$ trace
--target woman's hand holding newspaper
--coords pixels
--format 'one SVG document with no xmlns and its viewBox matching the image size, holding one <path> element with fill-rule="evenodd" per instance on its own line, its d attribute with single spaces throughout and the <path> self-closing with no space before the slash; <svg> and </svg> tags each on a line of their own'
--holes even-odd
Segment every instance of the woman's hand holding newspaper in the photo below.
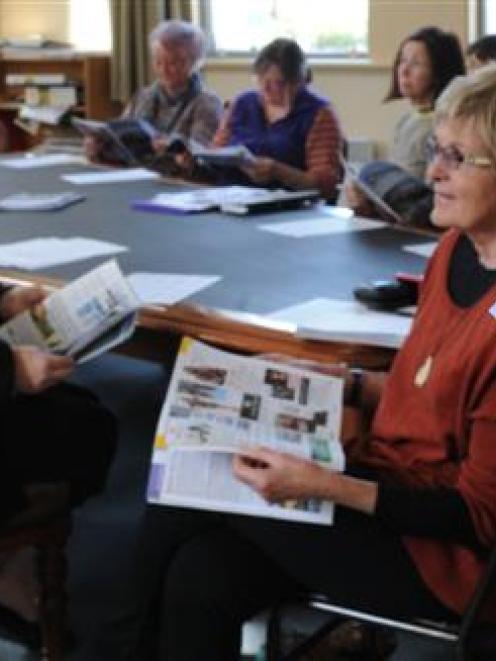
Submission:
<svg viewBox="0 0 496 661">
<path fill-rule="evenodd" d="M 73 359 L 65 356 L 59 356 L 50 354 L 32 346 L 19 346 L 12 349 L 14 359 L 15 381 L 15 386 L 17 391 L 28 394 L 34 394 L 42 391 L 56 384 L 64 379 L 70 374 L 74 367 L 74 363 Z"/>
<path fill-rule="evenodd" d="M 283 502 L 287 500 L 313 498 L 328 498 L 334 474 L 327 469 L 312 461 L 286 453 L 260 447 L 250 447 L 245 449 L 233 458 L 233 471 L 236 478 L 248 485 L 266 500 L 270 502 Z"/>
<path fill-rule="evenodd" d="M 4 293 L 0 300 L 0 317 L 5 320 L 12 318 L 21 313 L 35 306 L 45 299 L 47 295 L 47 291 L 40 286 L 16 286 Z"/>
</svg>

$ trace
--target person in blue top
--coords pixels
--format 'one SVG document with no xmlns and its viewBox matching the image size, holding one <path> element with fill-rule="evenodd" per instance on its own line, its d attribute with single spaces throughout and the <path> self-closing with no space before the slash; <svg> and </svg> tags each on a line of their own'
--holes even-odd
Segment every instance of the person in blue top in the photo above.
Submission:
<svg viewBox="0 0 496 661">
<path fill-rule="evenodd" d="M 315 188 L 320 190 L 325 198 L 334 199 L 337 185 L 342 175 L 339 157 L 343 146 L 343 138 L 338 118 L 329 101 L 308 88 L 309 72 L 304 53 L 294 40 L 279 37 L 264 47 L 257 56 L 253 66 L 259 89 L 242 92 L 228 107 L 211 146 L 245 145 L 256 158 L 240 172 L 233 169 L 222 173 L 223 180 L 286 188 L 296 190 Z"/>
</svg>

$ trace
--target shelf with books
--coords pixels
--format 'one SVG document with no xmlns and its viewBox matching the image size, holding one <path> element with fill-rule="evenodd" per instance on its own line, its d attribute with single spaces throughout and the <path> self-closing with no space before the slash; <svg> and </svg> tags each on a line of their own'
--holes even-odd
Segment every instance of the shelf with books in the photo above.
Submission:
<svg viewBox="0 0 496 661">
<path fill-rule="evenodd" d="M 110 99 L 110 59 L 108 55 L 82 54 L 75 53 L 70 57 L 43 57 L 34 51 L 32 56 L 16 58 L 10 54 L 8 58 L 0 57 L 0 119 L 6 126 L 8 132 L 13 135 L 9 149 L 30 148 L 34 141 L 28 136 L 24 145 L 20 144 L 13 125 L 12 111 L 18 108 L 24 98 L 25 87 L 43 87 L 49 83 L 54 86 L 64 84 L 78 88 L 78 102 L 74 109 L 79 116 L 94 119 L 106 119 L 118 115 L 120 111 L 119 105 Z"/>
</svg>

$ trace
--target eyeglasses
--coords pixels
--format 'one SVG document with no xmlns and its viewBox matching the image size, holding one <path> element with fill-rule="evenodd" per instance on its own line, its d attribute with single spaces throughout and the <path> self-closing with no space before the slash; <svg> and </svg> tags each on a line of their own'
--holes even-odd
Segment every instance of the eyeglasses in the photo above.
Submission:
<svg viewBox="0 0 496 661">
<path fill-rule="evenodd" d="M 471 154 L 462 154 L 457 147 L 451 146 L 445 147 L 441 147 L 435 138 L 431 137 L 426 143 L 425 149 L 426 157 L 429 162 L 433 161 L 435 158 L 439 158 L 446 169 L 451 170 L 457 170 L 463 165 L 471 166 L 479 168 L 485 168 L 494 167 L 494 161 L 490 157 Z"/>
</svg>

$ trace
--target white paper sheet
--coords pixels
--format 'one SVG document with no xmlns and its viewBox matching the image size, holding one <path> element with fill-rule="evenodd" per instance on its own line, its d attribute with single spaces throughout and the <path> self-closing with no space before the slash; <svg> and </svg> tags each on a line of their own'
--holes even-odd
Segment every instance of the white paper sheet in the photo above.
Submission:
<svg viewBox="0 0 496 661">
<path fill-rule="evenodd" d="M 129 275 L 128 280 L 135 292 L 142 302 L 153 304 L 171 305 L 221 280 L 220 276 L 207 276 L 137 272 Z"/>
<path fill-rule="evenodd" d="M 295 323 L 297 327 L 297 336 L 320 340 L 337 341 L 394 348 L 398 348 L 402 343 L 410 329 L 412 321 L 411 316 L 399 314 L 373 311 L 354 301 L 346 301 L 322 298 L 318 298 L 280 310 L 268 315 L 272 318 Z"/>
<path fill-rule="evenodd" d="M 104 170 L 67 174 L 60 177 L 70 183 L 78 185 L 95 184 L 102 184 L 116 182 L 124 182 L 148 179 L 156 179 L 160 177 L 158 173 L 142 168 L 125 168 L 127 169 Z"/>
<path fill-rule="evenodd" d="M 66 153 L 60 153 L 42 154 L 38 155 L 29 153 L 24 156 L 0 160 L 0 166 L 16 169 L 33 169 L 43 167 L 56 166 L 70 164 L 84 164 L 88 162 L 85 157 L 79 155 Z"/>
<path fill-rule="evenodd" d="M 428 243 L 415 244 L 403 246 L 403 250 L 417 255 L 422 257 L 429 258 L 431 257 L 438 244 L 437 242 L 432 242 Z"/>
<path fill-rule="evenodd" d="M 345 218 L 330 214 L 326 214 L 315 218 L 310 218 L 299 220 L 288 221 L 280 223 L 264 224 L 258 226 L 260 230 L 295 238 L 304 238 L 313 236 L 379 229 L 385 225 L 384 223 L 372 220 L 351 217 Z"/>
<path fill-rule="evenodd" d="M 108 242 L 80 237 L 66 239 L 54 237 L 40 238 L 0 245 L 0 266 L 6 266 L 27 269 L 36 269 L 83 260 L 93 257 L 119 253 L 129 250 L 124 246 Z"/>
</svg>

